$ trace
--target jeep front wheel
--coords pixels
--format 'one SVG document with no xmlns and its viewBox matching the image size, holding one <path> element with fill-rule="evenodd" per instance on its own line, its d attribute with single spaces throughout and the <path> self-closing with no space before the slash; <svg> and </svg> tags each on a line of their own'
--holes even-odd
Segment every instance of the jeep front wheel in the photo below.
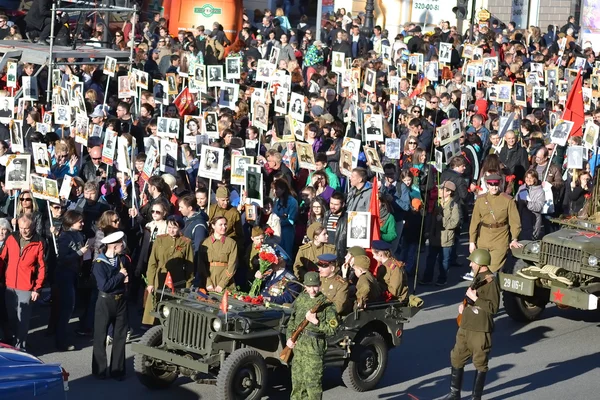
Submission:
<svg viewBox="0 0 600 400">
<path fill-rule="evenodd" d="M 508 291 L 503 291 L 503 297 L 504 307 L 508 315 L 514 320 L 520 322 L 530 322 L 536 320 L 543 311 L 546 305 L 539 302 L 536 302 L 534 298 L 524 297 Z"/>
<path fill-rule="evenodd" d="M 166 370 L 158 367 L 152 363 L 152 359 L 150 357 L 140 354 L 135 354 L 134 359 L 134 369 L 138 378 L 143 385 L 151 389 L 167 389 L 177 378 L 179 373 Z M 139 344 L 151 347 L 159 347 L 162 343 L 163 326 L 154 326 L 147 331 L 142 337 L 139 342 Z"/>
<path fill-rule="evenodd" d="M 342 379 L 346 387 L 358 392 L 362 392 L 370 390 L 376 386 L 383 376 L 387 364 L 388 356 L 388 348 L 384 339 L 380 334 L 376 332 L 362 338 L 358 344 L 352 350 L 352 356 L 342 373 Z"/>
<path fill-rule="evenodd" d="M 266 390 L 268 371 L 264 358 L 255 350 L 247 348 L 243 348 L 235 351 L 228 356 L 222 365 L 218 374 L 216 383 L 217 399 L 222 400 L 258 400 L 262 398 Z"/>
</svg>

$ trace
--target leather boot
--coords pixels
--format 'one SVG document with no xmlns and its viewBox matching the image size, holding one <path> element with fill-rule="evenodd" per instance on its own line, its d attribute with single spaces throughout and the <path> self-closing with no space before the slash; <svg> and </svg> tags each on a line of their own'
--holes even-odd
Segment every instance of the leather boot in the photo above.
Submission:
<svg viewBox="0 0 600 400">
<path fill-rule="evenodd" d="M 474 383 L 472 395 L 472 400 L 480 400 L 482 399 L 483 389 L 484 391 L 485 380 L 487 372 L 483 372 L 476 370 L 475 373 Z"/>
<path fill-rule="evenodd" d="M 451 388 L 449 394 L 442 399 L 445 400 L 461 400 L 461 391 L 463 378 L 464 368 L 457 368 L 451 367 Z"/>
</svg>

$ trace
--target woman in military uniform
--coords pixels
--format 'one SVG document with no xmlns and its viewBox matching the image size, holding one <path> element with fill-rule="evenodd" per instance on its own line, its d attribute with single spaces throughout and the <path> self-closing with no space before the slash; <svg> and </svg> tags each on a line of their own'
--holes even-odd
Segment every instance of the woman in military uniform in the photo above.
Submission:
<svg viewBox="0 0 600 400">
<path fill-rule="evenodd" d="M 204 282 L 201 282 L 201 286 L 205 286 L 208 291 L 221 292 L 226 289 L 232 290 L 235 286 L 234 277 L 237 267 L 237 245 L 234 240 L 226 236 L 228 221 L 224 216 L 216 216 L 210 221 L 211 235 L 202 243 L 200 259 L 201 264 L 199 269 L 202 273 Z"/>
<path fill-rule="evenodd" d="M 393 298 L 395 298 L 402 302 L 406 301 L 408 297 L 408 285 L 406 273 L 404 269 L 404 263 L 393 258 L 390 251 L 391 245 L 385 241 L 379 240 L 372 241 L 373 257 L 378 263 L 376 275 L 378 280 L 382 283 L 383 288 L 389 292 Z"/>
<path fill-rule="evenodd" d="M 146 289 L 149 294 L 146 301 L 142 323 L 148 325 L 154 325 L 155 319 L 150 313 L 153 309 L 155 300 L 155 296 L 150 295 L 155 291 L 164 287 L 167 274 L 169 272 L 175 286 L 181 286 L 184 282 L 186 287 L 190 287 L 194 277 L 194 255 L 191 240 L 183 236 L 181 232 L 184 226 L 183 220 L 180 216 L 172 215 L 167 218 L 167 234 L 157 236 L 155 241 L 148 261 L 147 276 L 148 285 Z"/>
<path fill-rule="evenodd" d="M 456 343 L 450 354 L 451 360 L 451 391 L 443 400 L 460 400 L 464 368 L 470 357 L 476 370 L 472 396 L 472 400 L 481 400 L 488 368 L 488 359 L 492 344 L 491 334 L 494 327 L 493 317 L 498 311 L 500 299 L 500 291 L 498 283 L 494 275 L 488 268 L 493 258 L 487 250 L 477 249 L 472 252 L 468 258 L 471 262 L 470 266 L 475 276 L 474 281 L 466 292 L 466 303 L 461 303 L 458 310 L 461 315 L 460 325 L 456 337 Z"/>
<path fill-rule="evenodd" d="M 478 197 L 474 206 L 469 231 L 470 242 L 469 247 L 470 254 L 477 248 L 489 250 L 491 257 L 490 271 L 495 272 L 503 267 L 508 249 L 522 247 L 517 240 L 521 231 L 521 223 L 516 203 L 510 195 L 501 192 L 500 185 L 502 178 L 497 174 L 491 174 L 486 177 L 486 185 L 488 189 L 488 193 Z M 468 281 L 473 278 L 472 274 L 462 277 Z"/>
<path fill-rule="evenodd" d="M 333 335 L 339 325 L 334 307 L 327 300 L 320 290 L 321 281 L 319 275 L 315 272 L 310 272 L 305 275 L 305 292 L 300 295 L 293 304 L 292 313 L 288 321 L 286 338 L 287 337 L 286 345 L 295 350 L 291 368 L 292 382 L 291 400 L 317 400 L 322 398 L 323 359 L 325 354 L 327 337 Z M 291 341 L 292 334 L 306 318 L 309 323 L 296 342 Z M 312 308 L 319 303 L 323 304 L 316 313 L 311 312 Z"/>
<path fill-rule="evenodd" d="M 328 236 L 327 229 L 319 223 L 315 222 L 308 227 L 307 232 L 307 237 L 309 238 L 310 242 L 300 246 L 293 266 L 294 275 L 302 281 L 305 274 L 310 271 L 317 271 L 318 256 L 329 253 L 336 253 L 334 245 L 328 243 Z"/>
</svg>

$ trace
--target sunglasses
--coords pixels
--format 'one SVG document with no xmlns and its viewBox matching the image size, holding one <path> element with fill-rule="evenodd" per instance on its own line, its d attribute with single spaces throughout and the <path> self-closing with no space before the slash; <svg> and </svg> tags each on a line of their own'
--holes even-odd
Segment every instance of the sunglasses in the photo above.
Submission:
<svg viewBox="0 0 600 400">
<path fill-rule="evenodd" d="M 103 158 L 100 157 L 96 158 L 92 157 L 92 160 L 100 160 Z"/>
<path fill-rule="evenodd" d="M 31 201 L 32 201 L 32 198 L 20 198 L 19 200 L 22 202 Z"/>
<path fill-rule="evenodd" d="M 52 209 L 56 210 L 60 210 L 63 208 L 60 206 L 51 206 Z"/>
<path fill-rule="evenodd" d="M 158 210 L 152 210 L 152 214 L 162 214 L 162 211 Z"/>
<path fill-rule="evenodd" d="M 111 221 L 113 222 L 111 223 L 119 223 L 120 221 L 120 219 L 116 219 Z"/>
<path fill-rule="evenodd" d="M 419 110 L 413 110 L 412 113 L 420 114 L 422 112 Z"/>
<path fill-rule="evenodd" d="M 415 145 L 418 143 L 416 142 L 412 141 L 407 143 L 410 145 Z"/>
</svg>

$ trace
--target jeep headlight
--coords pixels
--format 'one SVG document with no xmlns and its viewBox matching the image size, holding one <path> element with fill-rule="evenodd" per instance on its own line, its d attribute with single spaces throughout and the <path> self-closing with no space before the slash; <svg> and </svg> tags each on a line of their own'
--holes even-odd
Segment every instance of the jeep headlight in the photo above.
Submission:
<svg viewBox="0 0 600 400">
<path fill-rule="evenodd" d="M 535 254 L 539 254 L 540 250 L 540 246 L 539 242 L 536 242 L 531 245 L 531 253 Z"/>
<path fill-rule="evenodd" d="M 588 264 L 593 267 L 597 266 L 598 262 L 598 258 L 595 256 L 590 256 L 588 259 Z"/>
<path fill-rule="evenodd" d="M 214 320 L 213 318 L 211 325 L 213 330 L 216 332 L 220 331 L 222 328 L 222 322 L 219 318 L 215 318 Z"/>
<path fill-rule="evenodd" d="M 167 319 L 170 313 L 170 308 L 166 305 L 160 308 L 160 314 L 163 318 Z"/>
</svg>

